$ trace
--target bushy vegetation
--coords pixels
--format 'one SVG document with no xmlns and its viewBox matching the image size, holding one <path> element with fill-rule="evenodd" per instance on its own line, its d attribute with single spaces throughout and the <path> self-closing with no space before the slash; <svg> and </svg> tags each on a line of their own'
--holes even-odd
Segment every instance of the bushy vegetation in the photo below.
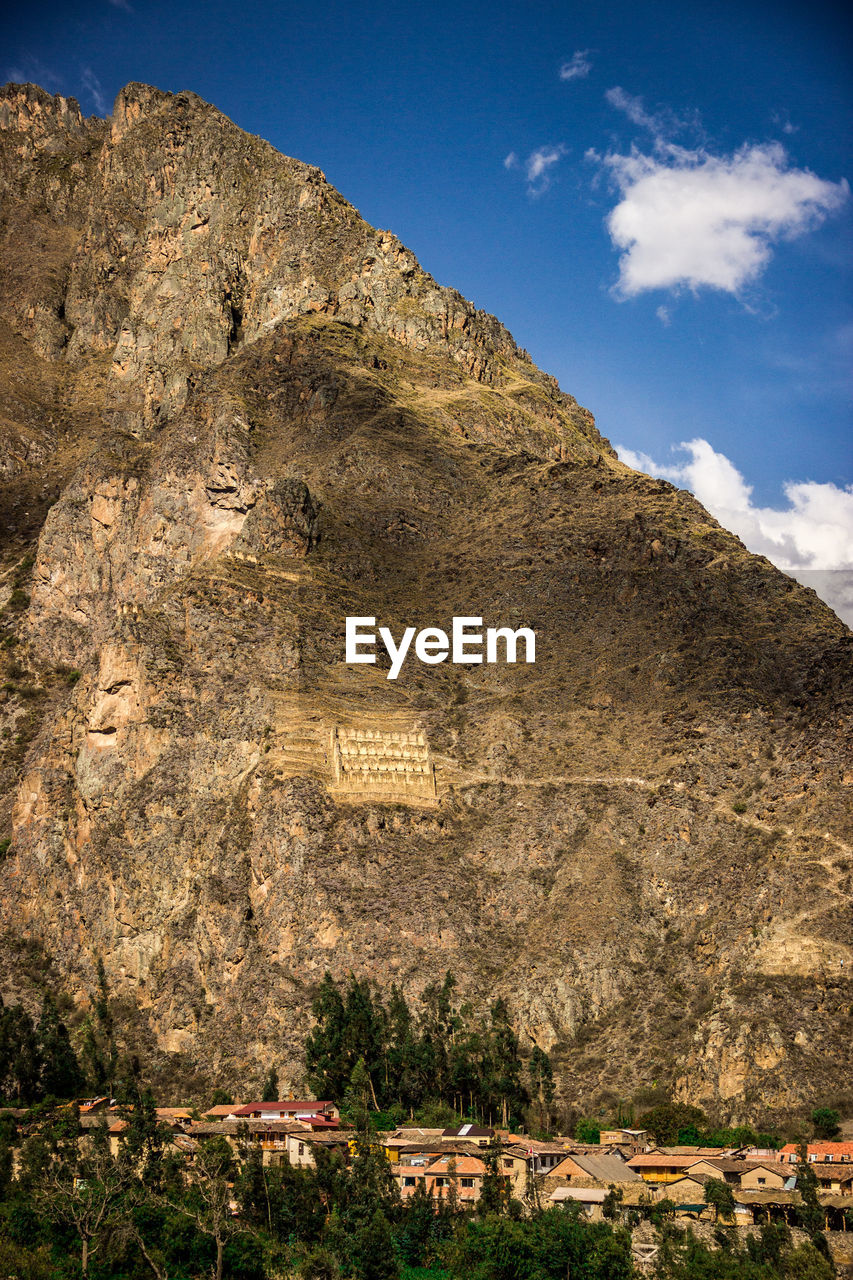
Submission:
<svg viewBox="0 0 853 1280">
<path fill-rule="evenodd" d="M 413 1012 L 399 987 L 391 987 L 387 1003 L 365 982 L 352 977 L 342 989 L 327 972 L 312 1007 L 318 1023 L 306 1041 L 306 1079 L 318 1098 L 343 1099 L 346 1112 L 353 1113 L 352 1075 L 360 1063 L 366 1072 L 373 1108 L 386 1119 L 440 1114 L 448 1126 L 464 1117 L 487 1124 L 521 1125 L 531 1101 L 531 1091 L 526 1087 L 518 1040 L 511 1026 L 509 1008 L 501 998 L 492 1005 L 487 1018 L 475 1019 L 470 1010 L 459 1007 L 454 998 L 455 980 L 449 971 L 442 982 L 428 985 Z M 547 1128 L 554 1091 L 553 1072 L 547 1055 L 538 1049 L 530 1062 L 527 1074 L 541 1128 Z"/>
<path fill-rule="evenodd" d="M 728 1128 L 714 1127 L 700 1108 L 682 1103 L 667 1102 L 659 1105 L 640 1115 L 637 1126 L 648 1131 L 659 1145 L 688 1145 L 719 1147 L 755 1146 L 777 1148 L 783 1144 L 776 1133 L 757 1133 L 751 1126 L 745 1125 Z"/>
<path fill-rule="evenodd" d="M 734 1230 L 717 1230 L 712 1246 L 696 1238 L 690 1229 L 683 1229 L 666 1222 L 662 1227 L 660 1250 L 656 1261 L 655 1280 L 834 1280 L 835 1269 L 822 1250 L 810 1240 L 794 1246 L 790 1230 L 783 1224 L 767 1224 L 757 1233 L 741 1239 Z"/>
</svg>

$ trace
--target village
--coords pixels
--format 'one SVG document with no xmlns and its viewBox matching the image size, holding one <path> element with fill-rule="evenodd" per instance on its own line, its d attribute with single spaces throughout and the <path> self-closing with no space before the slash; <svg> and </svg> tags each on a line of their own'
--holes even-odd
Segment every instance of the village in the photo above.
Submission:
<svg viewBox="0 0 853 1280">
<path fill-rule="evenodd" d="M 464 1123 L 446 1128 L 403 1127 L 369 1133 L 370 1148 L 383 1152 L 404 1203 L 422 1187 L 435 1200 L 463 1210 L 476 1206 L 492 1159 L 509 1197 L 532 1210 L 575 1203 L 589 1220 L 630 1218 L 632 1213 L 713 1222 L 722 1217 L 739 1226 L 796 1222 L 801 1193 L 803 1151 L 814 1178 L 827 1232 L 853 1232 L 853 1141 L 813 1141 L 786 1144 L 780 1149 L 751 1147 L 661 1146 L 646 1129 L 602 1129 L 598 1144 L 557 1136 L 545 1141 L 505 1129 Z M 346 1166 L 356 1154 L 361 1132 L 342 1123 L 338 1106 L 330 1101 L 291 1098 L 287 1100 L 215 1104 L 203 1111 L 187 1106 L 157 1108 L 157 1119 L 167 1137 L 168 1148 L 182 1157 L 189 1174 L 202 1144 L 211 1138 L 225 1138 L 238 1162 L 252 1151 L 259 1153 L 263 1167 L 314 1167 L 321 1150 L 336 1153 Z M 129 1120 L 106 1095 L 79 1103 L 81 1141 L 96 1130 L 106 1131 L 113 1157 L 120 1155 Z M 709 1183 L 724 1184 L 730 1191 L 723 1211 L 718 1196 L 706 1195 Z"/>
</svg>

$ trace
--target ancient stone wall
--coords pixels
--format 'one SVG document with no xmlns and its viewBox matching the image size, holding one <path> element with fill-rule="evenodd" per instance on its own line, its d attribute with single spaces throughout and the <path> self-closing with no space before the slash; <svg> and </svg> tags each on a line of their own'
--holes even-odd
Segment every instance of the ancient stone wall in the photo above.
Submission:
<svg viewBox="0 0 853 1280">
<path fill-rule="evenodd" d="M 424 734 L 419 730 L 390 730 L 364 726 L 346 727 L 338 725 L 332 732 L 332 760 L 334 772 L 334 789 L 373 797 L 390 796 L 396 799 L 433 799 L 436 794 L 434 769 Z"/>
</svg>

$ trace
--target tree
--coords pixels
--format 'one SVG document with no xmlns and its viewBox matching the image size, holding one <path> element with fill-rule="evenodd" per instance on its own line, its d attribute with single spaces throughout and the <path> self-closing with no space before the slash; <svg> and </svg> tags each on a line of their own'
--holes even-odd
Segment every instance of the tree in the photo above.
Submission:
<svg viewBox="0 0 853 1280">
<path fill-rule="evenodd" d="M 615 1186 L 610 1186 L 602 1204 L 602 1215 L 607 1221 L 617 1222 L 621 1220 L 622 1212 L 623 1191 Z"/>
<path fill-rule="evenodd" d="M 371 1101 L 376 1102 L 371 1079 L 363 1058 L 359 1058 L 353 1069 L 344 1098 L 343 1111 L 349 1117 L 356 1128 L 366 1133 L 370 1127 L 370 1120 L 369 1116 Z"/>
<path fill-rule="evenodd" d="M 305 1057 L 307 1082 L 317 1097 L 341 1100 L 354 1063 L 349 1063 L 344 1039 L 345 1021 L 343 999 L 331 974 L 327 971 L 317 994 L 312 1003 L 312 1011 L 318 1023 L 306 1038 Z"/>
<path fill-rule="evenodd" d="M 477 1205 L 480 1215 L 499 1214 L 506 1210 L 508 1197 L 506 1181 L 500 1170 L 500 1158 L 501 1144 L 495 1135 L 491 1141 L 484 1155 L 485 1172 L 482 1179 L 480 1195 Z"/>
<path fill-rule="evenodd" d="M 278 1075 L 276 1069 L 272 1066 L 265 1080 L 261 1097 L 261 1101 L 266 1102 L 278 1101 L 279 1087 Z"/>
<path fill-rule="evenodd" d="M 6 1098 L 13 1099 L 19 1104 L 35 1102 L 40 1095 L 40 1082 L 42 1061 L 35 1029 L 29 1014 L 22 1004 L 4 1007 L 0 998 L 0 1091 Z"/>
<path fill-rule="evenodd" d="M 828 1107 L 818 1107 L 811 1114 L 811 1119 L 814 1126 L 816 1137 L 826 1140 L 832 1140 L 840 1134 L 839 1115 L 838 1111 Z"/>
<path fill-rule="evenodd" d="M 350 1263 L 353 1275 L 360 1280 L 398 1280 L 400 1272 L 393 1245 L 390 1224 L 380 1208 L 376 1208 L 371 1218 L 356 1230 L 350 1251 Z"/>
<path fill-rule="evenodd" d="M 544 1130 L 550 1129 L 551 1113 L 555 1092 L 552 1064 L 548 1054 L 537 1045 L 534 1045 L 528 1067 L 528 1075 L 530 1080 L 532 1097 L 538 1110 L 540 1127 Z"/>
<path fill-rule="evenodd" d="M 13 1167 L 13 1150 L 17 1134 L 17 1125 L 13 1115 L 6 1113 L 0 1113 L 0 1202 L 4 1199 L 11 1182 Z"/>
<path fill-rule="evenodd" d="M 87 1149 L 80 1149 L 75 1134 L 60 1134 L 53 1155 L 49 1156 L 36 1185 L 34 1198 L 37 1206 L 49 1220 L 64 1228 L 77 1238 L 80 1246 L 80 1264 L 82 1276 L 88 1276 L 92 1258 L 123 1220 L 122 1204 L 131 1182 L 130 1169 L 121 1167 L 111 1158 L 106 1128 L 95 1132 Z"/>
<path fill-rule="evenodd" d="M 731 1187 L 722 1179 L 710 1178 L 706 1184 L 704 1196 L 705 1203 L 714 1208 L 716 1221 L 723 1217 L 729 1221 L 733 1218 L 735 1211 L 735 1201 Z"/>
<path fill-rule="evenodd" d="M 215 1137 L 201 1144 L 194 1163 L 192 1181 L 184 1194 L 169 1201 L 176 1211 L 192 1222 L 197 1231 L 211 1240 L 215 1249 L 214 1280 L 222 1280 L 225 1246 L 231 1241 L 245 1233 L 245 1229 L 231 1214 L 231 1182 L 234 1176 L 234 1163 L 231 1150 L 225 1138 Z"/>
<path fill-rule="evenodd" d="M 822 1253 L 828 1257 L 828 1247 L 823 1231 L 825 1223 L 825 1211 L 819 1200 L 819 1186 L 817 1178 L 808 1161 L 807 1146 L 804 1140 L 798 1148 L 798 1162 L 796 1168 L 796 1187 L 800 1197 L 800 1203 L 797 1209 L 797 1215 L 801 1226 L 808 1234 L 812 1243 Z"/>
<path fill-rule="evenodd" d="M 522 1069 L 518 1039 L 511 1025 L 508 1005 L 500 997 L 490 1008 L 489 1053 L 491 1069 L 484 1085 L 490 1108 L 494 1107 L 495 1119 L 499 1117 L 504 1127 L 513 1126 L 521 1122 L 523 1110 L 530 1101 L 529 1095 L 521 1080 Z"/>
<path fill-rule="evenodd" d="M 397 1236 L 397 1242 L 402 1259 L 409 1266 L 420 1267 L 428 1264 L 431 1260 L 432 1246 L 436 1238 L 437 1208 L 425 1178 L 417 1179 L 413 1195 L 408 1199 Z"/>
<path fill-rule="evenodd" d="M 140 1089 L 136 1075 L 131 1070 L 119 1088 L 121 1099 L 120 1114 L 127 1126 L 123 1134 L 122 1159 L 143 1178 L 147 1186 L 156 1191 L 161 1190 L 163 1155 L 167 1129 L 158 1121 L 155 1098 L 149 1088 Z"/>
<path fill-rule="evenodd" d="M 582 1143 L 595 1144 L 599 1143 L 600 1139 L 600 1127 L 597 1121 L 591 1118 L 581 1118 L 576 1125 L 574 1136 L 575 1140 Z"/>
<path fill-rule="evenodd" d="M 679 1136 L 682 1131 L 689 1131 L 695 1134 L 707 1126 L 707 1116 L 699 1108 L 688 1104 L 667 1102 L 652 1109 L 640 1117 L 639 1126 L 650 1131 L 661 1145 L 675 1144 L 679 1142 Z"/>
<path fill-rule="evenodd" d="M 64 1099 L 76 1097 L 83 1090 L 85 1082 L 78 1060 L 71 1044 L 67 1028 L 60 1018 L 52 996 L 48 993 L 44 998 L 40 1019 L 36 1031 L 38 1050 L 41 1061 L 41 1091 L 43 1095 Z"/>
<path fill-rule="evenodd" d="M 115 1031 L 105 970 L 102 959 L 98 958 L 96 970 L 97 992 L 93 1000 L 92 1014 L 86 1019 L 81 1055 L 83 1068 L 90 1088 L 98 1092 L 113 1093 L 118 1064 L 118 1052 L 115 1041 Z"/>
</svg>

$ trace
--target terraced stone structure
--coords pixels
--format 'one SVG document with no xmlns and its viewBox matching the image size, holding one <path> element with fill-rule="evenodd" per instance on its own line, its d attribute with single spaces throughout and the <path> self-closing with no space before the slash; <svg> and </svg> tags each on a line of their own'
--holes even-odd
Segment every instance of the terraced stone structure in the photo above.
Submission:
<svg viewBox="0 0 853 1280">
<path fill-rule="evenodd" d="M 419 731 L 393 731 L 361 727 L 357 728 L 335 727 L 332 740 L 335 780 L 338 789 L 366 797 L 383 798 L 412 802 L 434 799 L 436 794 L 435 775 L 424 734 Z"/>
</svg>

